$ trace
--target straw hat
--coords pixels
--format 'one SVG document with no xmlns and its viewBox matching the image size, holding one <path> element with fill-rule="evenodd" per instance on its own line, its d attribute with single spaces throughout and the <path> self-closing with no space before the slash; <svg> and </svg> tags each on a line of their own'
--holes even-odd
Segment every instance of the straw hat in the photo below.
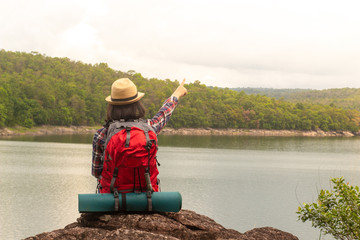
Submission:
<svg viewBox="0 0 360 240">
<path fill-rule="evenodd" d="M 109 104 L 116 105 L 124 105 L 136 102 L 140 100 L 144 95 L 145 94 L 137 91 L 137 87 L 135 85 L 130 79 L 126 78 L 122 78 L 117 80 L 112 84 L 111 91 L 111 95 L 105 98 L 105 99 Z"/>
</svg>

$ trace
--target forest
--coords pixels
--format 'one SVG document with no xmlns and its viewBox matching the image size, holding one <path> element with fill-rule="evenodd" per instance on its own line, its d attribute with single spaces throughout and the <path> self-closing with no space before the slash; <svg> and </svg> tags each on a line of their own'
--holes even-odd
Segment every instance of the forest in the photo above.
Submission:
<svg viewBox="0 0 360 240">
<path fill-rule="evenodd" d="M 163 102 L 176 88 L 179 83 L 177 80 L 172 81 L 168 79 L 163 80 L 154 78 L 147 79 L 140 74 L 132 70 L 125 72 L 112 69 L 105 63 L 89 64 L 64 58 L 51 57 L 35 52 L 28 53 L 0 50 L 0 127 L 22 126 L 31 127 L 41 125 L 58 125 L 62 126 L 77 125 L 99 125 L 104 123 L 106 106 L 105 98 L 110 92 L 112 81 L 122 77 L 127 77 L 134 81 L 140 91 L 145 92 L 145 96 L 142 100 L 147 110 L 147 118 L 152 117 L 161 106 Z M 258 94 L 247 94 L 243 91 L 206 86 L 199 81 L 184 85 L 190 93 L 182 98 L 168 126 L 175 128 L 187 127 L 198 128 L 231 128 L 312 130 L 321 129 L 325 131 L 338 130 L 358 131 L 360 126 L 360 114 L 359 109 L 349 109 L 341 108 L 338 101 L 315 104 L 303 101 L 295 102 L 287 101 L 283 98 L 279 99 Z"/>
<path fill-rule="evenodd" d="M 258 94 L 276 98 L 277 99 L 283 99 L 287 101 L 298 103 L 314 103 L 319 104 L 330 105 L 339 107 L 347 109 L 355 109 L 360 111 L 360 88 L 350 88 L 328 89 L 321 90 L 303 89 L 284 89 L 262 88 L 234 88 L 233 90 L 239 91 L 243 91 L 248 94 Z"/>
</svg>

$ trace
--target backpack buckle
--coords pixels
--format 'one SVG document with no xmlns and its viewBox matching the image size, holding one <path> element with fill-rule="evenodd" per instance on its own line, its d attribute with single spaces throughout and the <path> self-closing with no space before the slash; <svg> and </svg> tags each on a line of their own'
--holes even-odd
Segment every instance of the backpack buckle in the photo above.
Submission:
<svg viewBox="0 0 360 240">
<path fill-rule="evenodd" d="M 130 141 L 130 135 L 131 127 L 129 126 L 127 126 L 125 127 L 126 131 L 126 137 L 125 148 L 129 147 Z"/>
<path fill-rule="evenodd" d="M 118 191 L 116 189 L 113 194 L 116 199 L 119 195 Z"/>
<path fill-rule="evenodd" d="M 117 190 L 115 187 L 115 190 L 113 194 L 114 196 L 114 210 L 117 211 L 119 210 L 119 197 L 118 197 L 119 195 Z"/>
<path fill-rule="evenodd" d="M 153 142 L 151 141 L 147 141 L 146 145 L 146 149 L 149 150 L 150 150 L 153 144 Z"/>
</svg>

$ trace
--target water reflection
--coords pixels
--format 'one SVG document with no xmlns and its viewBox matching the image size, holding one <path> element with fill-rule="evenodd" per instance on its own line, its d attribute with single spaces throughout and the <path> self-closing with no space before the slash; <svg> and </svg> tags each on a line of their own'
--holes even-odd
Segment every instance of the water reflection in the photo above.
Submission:
<svg viewBox="0 0 360 240">
<path fill-rule="evenodd" d="M 316 152 L 324 152 L 345 153 L 349 152 L 354 153 L 360 153 L 360 137 L 286 137 L 265 137 L 243 136 L 167 136 L 159 134 L 158 138 L 159 146 L 171 146 L 195 148 L 229 149 L 257 150 L 278 151 Z M 2 137 L 0 139 L 12 141 L 50 142 L 67 143 L 78 143 L 91 144 L 92 142 L 93 134 L 85 134 L 81 135 L 63 135 L 41 136 L 18 136 L 7 138 Z"/>
<path fill-rule="evenodd" d="M 159 135 L 159 145 L 164 146 L 176 146 L 181 147 L 202 148 L 225 149 L 261 150 L 274 151 L 286 151 L 309 152 L 332 152 L 341 153 L 352 152 L 360 153 L 360 137 L 354 137 L 349 138 L 339 137 L 326 137 L 322 138 L 310 137 L 265 137 L 243 136 L 167 136 Z"/>
<path fill-rule="evenodd" d="M 93 134 L 76 134 L 72 135 L 70 134 L 66 135 L 53 135 L 33 136 L 18 136 L 4 137 L 0 137 L 0 140 L 15 141 L 21 141 L 40 142 L 48 142 L 69 143 L 82 143 L 86 144 L 92 142 Z"/>
</svg>

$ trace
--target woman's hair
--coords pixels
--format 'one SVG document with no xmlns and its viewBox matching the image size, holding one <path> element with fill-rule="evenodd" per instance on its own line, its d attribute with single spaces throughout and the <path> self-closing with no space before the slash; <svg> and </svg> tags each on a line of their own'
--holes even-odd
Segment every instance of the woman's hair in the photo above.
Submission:
<svg viewBox="0 0 360 240">
<path fill-rule="evenodd" d="M 132 119 L 136 119 L 143 118 L 145 115 L 145 109 L 143 105 L 140 101 L 137 101 L 137 102 L 125 105 L 114 105 L 108 104 L 107 109 L 107 113 L 106 122 L 108 122 L 114 120 L 118 120 L 123 119 L 127 120 Z"/>
</svg>

